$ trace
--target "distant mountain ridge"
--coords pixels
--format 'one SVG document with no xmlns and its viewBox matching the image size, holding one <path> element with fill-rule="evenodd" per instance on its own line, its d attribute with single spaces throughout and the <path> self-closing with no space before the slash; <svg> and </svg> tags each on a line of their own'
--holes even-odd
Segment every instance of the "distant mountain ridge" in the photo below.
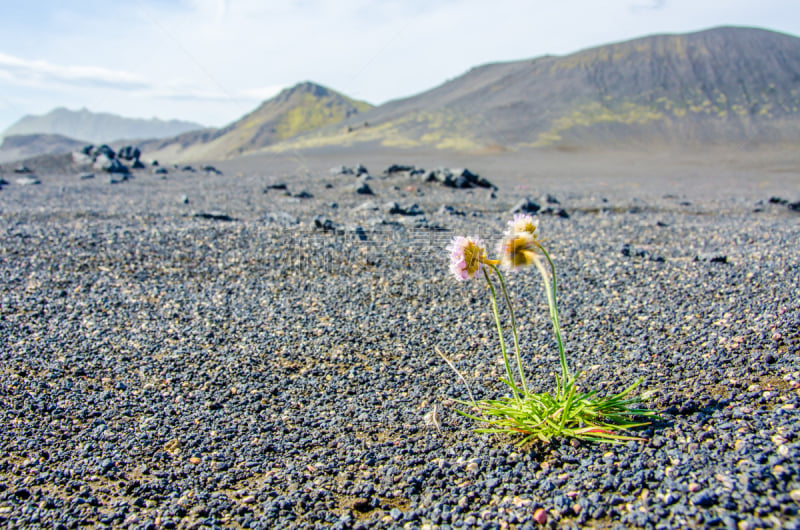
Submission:
<svg viewBox="0 0 800 530">
<path fill-rule="evenodd" d="M 157 156 L 174 157 L 182 159 L 212 159 L 227 158 L 255 151 L 311 131 L 338 124 L 352 116 L 358 116 L 373 107 L 368 103 L 354 100 L 323 86 L 309 82 L 303 82 L 280 92 L 277 96 L 262 103 L 257 109 L 224 128 L 189 133 L 167 140 L 147 142 L 141 146 L 144 152 L 154 151 Z"/>
<path fill-rule="evenodd" d="M 166 121 L 155 118 L 149 119 L 128 118 L 108 113 L 97 113 L 84 109 L 74 111 L 61 107 L 41 116 L 26 115 L 4 131 L 1 136 L 5 137 L 21 135 L 46 134 L 59 135 L 89 143 L 106 143 L 120 140 L 131 139 L 172 137 L 193 130 L 203 129 L 204 126 L 193 122 L 174 120 Z"/>
<path fill-rule="evenodd" d="M 683 35 L 658 35 L 592 48 L 561 57 L 547 56 L 529 60 L 483 65 L 422 94 L 387 103 L 341 124 L 271 147 L 275 150 L 369 142 L 402 147 L 431 147 L 472 150 L 579 145 L 583 146 L 742 144 L 787 143 L 800 141 L 800 38 L 754 28 L 722 27 Z M 358 127 L 362 121 L 369 121 L 370 128 Z"/>
<path fill-rule="evenodd" d="M 86 142 L 59 135 L 41 134 L 35 134 L 31 135 L 16 135 L 4 137 L 0 149 L 0 163 L 24 159 L 40 155 L 44 153 L 53 154 L 69 153 L 82 147 Z"/>
</svg>

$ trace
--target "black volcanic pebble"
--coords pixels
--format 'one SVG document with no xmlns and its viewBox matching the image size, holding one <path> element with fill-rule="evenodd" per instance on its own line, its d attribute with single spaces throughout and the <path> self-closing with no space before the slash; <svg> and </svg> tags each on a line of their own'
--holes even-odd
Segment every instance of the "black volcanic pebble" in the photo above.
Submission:
<svg viewBox="0 0 800 530">
<path fill-rule="evenodd" d="M 585 389 L 616 392 L 640 378 L 661 418 L 634 433 L 646 440 L 619 445 L 576 443 L 563 439 L 518 449 L 509 437 L 473 433 L 474 422 L 456 414 L 453 399 L 469 400 L 466 388 L 434 351 L 437 346 L 453 360 L 480 399 L 503 394 L 502 369 L 485 286 L 449 277 L 445 247 L 454 234 L 483 236 L 492 255 L 516 197 L 499 191 L 497 200 L 416 181 L 427 193 L 414 197 L 420 211 L 437 212 L 447 231 L 416 216 L 388 215 L 376 205 L 360 208 L 344 174 L 328 191 L 318 179 L 291 181 L 315 196 L 305 201 L 264 194 L 260 177 L 223 178 L 211 173 L 204 181 L 139 177 L 113 189 L 91 181 L 46 179 L 37 187 L 9 186 L 0 197 L 0 345 L 0 522 L 4 527 L 267 528 L 539 528 L 797 528 L 800 497 L 798 322 L 797 225 L 776 209 L 752 215 L 747 204 L 723 198 L 708 202 L 693 197 L 691 210 L 660 198 L 630 213 L 630 203 L 609 194 L 607 202 L 569 195 L 571 216 L 541 219 L 546 244 L 558 267 L 560 313 L 570 361 Z M 551 389 L 558 364 L 540 283 L 532 270 L 509 275 L 530 387 L 537 392 Z M 375 178 L 376 194 L 400 206 L 409 200 L 389 182 Z M 693 261 L 709 248 L 726 257 L 727 266 Z M 423 420 L 434 404 L 440 406 L 441 433 Z M 189 193 L 200 214 L 190 216 L 175 198 Z M 335 220 L 317 214 L 331 200 L 340 203 Z"/>
</svg>

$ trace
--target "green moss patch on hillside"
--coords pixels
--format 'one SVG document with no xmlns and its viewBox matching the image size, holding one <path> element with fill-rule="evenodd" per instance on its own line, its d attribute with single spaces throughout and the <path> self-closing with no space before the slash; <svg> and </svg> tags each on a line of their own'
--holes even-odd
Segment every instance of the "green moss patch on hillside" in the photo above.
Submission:
<svg viewBox="0 0 800 530">
<path fill-rule="evenodd" d="M 564 133 L 572 129 L 583 127 L 588 127 L 602 123 L 616 123 L 628 125 L 641 125 L 653 121 L 664 119 L 664 113 L 652 106 L 647 106 L 629 102 L 618 103 L 615 109 L 595 101 L 578 107 L 571 113 L 554 120 L 550 129 L 539 134 L 534 142 L 526 145 L 533 147 L 543 147 L 551 145 L 561 140 Z"/>
</svg>

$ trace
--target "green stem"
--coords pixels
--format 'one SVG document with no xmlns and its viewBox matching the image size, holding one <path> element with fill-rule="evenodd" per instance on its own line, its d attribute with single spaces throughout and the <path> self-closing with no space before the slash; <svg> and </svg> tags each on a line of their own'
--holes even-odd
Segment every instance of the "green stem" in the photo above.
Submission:
<svg viewBox="0 0 800 530">
<path fill-rule="evenodd" d="M 491 292 L 492 307 L 497 327 L 499 339 L 507 376 L 507 383 L 511 389 L 515 400 L 519 401 L 519 396 L 518 391 L 512 377 L 509 361 L 503 335 L 502 327 L 499 316 L 495 289 L 485 268 L 483 268 L 484 275 Z"/>
<path fill-rule="evenodd" d="M 515 315 L 511 301 L 502 275 L 499 270 L 495 265 L 490 265 L 490 266 L 498 277 L 505 300 L 509 310 L 513 335 L 517 365 L 521 381 L 523 393 L 528 396 L 528 390 L 523 368 L 522 363 L 517 330 L 516 326 Z"/>
<path fill-rule="evenodd" d="M 544 248 L 540 246 L 541 251 L 547 260 L 550 266 L 550 272 L 546 270 L 544 265 L 539 259 L 535 259 L 534 261 L 543 279 L 545 285 L 551 319 L 555 336 L 559 347 L 559 356 L 562 372 L 563 380 L 565 384 L 571 377 L 567 362 L 558 318 L 558 314 L 556 305 L 557 293 L 557 283 L 554 264 L 549 254 Z M 551 287 L 549 276 L 552 273 L 553 282 Z"/>
</svg>

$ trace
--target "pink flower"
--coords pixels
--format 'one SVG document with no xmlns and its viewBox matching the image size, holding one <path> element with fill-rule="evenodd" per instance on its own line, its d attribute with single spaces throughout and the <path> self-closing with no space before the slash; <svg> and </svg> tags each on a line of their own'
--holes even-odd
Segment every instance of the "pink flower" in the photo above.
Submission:
<svg viewBox="0 0 800 530">
<path fill-rule="evenodd" d="M 487 258 L 484 243 L 480 238 L 456 236 L 446 248 L 450 254 L 450 271 L 455 277 L 459 281 L 476 278 L 474 277 L 481 269 Z"/>
</svg>

